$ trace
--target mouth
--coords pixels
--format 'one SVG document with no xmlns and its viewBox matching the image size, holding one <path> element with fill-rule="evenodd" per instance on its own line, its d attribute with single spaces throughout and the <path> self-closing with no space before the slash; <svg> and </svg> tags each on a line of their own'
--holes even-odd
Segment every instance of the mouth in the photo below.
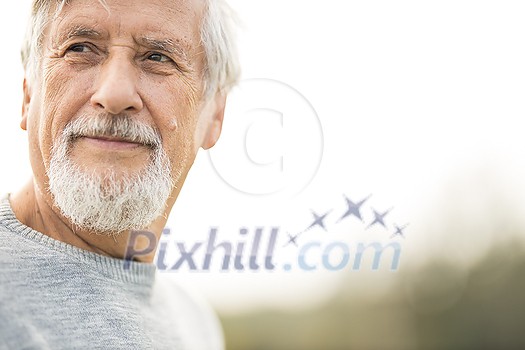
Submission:
<svg viewBox="0 0 525 350">
<path fill-rule="evenodd" d="M 149 146 L 142 143 L 127 139 L 123 138 L 116 137 L 100 136 L 79 136 L 75 138 L 78 140 L 83 140 L 92 146 L 109 150 L 131 150 L 143 146 Z"/>
</svg>

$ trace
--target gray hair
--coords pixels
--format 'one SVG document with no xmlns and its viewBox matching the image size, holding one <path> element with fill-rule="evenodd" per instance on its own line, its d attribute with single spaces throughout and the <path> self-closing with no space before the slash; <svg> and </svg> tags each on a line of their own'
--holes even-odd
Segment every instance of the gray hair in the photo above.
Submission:
<svg viewBox="0 0 525 350">
<path fill-rule="evenodd" d="M 225 0 L 204 0 L 205 4 L 205 10 L 203 22 L 201 28 L 201 43 L 204 49 L 205 56 L 204 83 L 204 97 L 210 97 L 217 92 L 227 93 L 239 80 L 240 71 L 234 37 L 234 13 Z M 43 38 L 44 30 L 50 19 L 50 14 L 53 4 L 57 6 L 56 13 L 60 12 L 64 5 L 72 0 L 33 0 L 31 13 L 21 53 L 23 65 L 29 80 L 33 80 L 38 77 L 41 66 Z M 105 0 L 98 0 L 107 10 L 108 6 Z"/>
</svg>

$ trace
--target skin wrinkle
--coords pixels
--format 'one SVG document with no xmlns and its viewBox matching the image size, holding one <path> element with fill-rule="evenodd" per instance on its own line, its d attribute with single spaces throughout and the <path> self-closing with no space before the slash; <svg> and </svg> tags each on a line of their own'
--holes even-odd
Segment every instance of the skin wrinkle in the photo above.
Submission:
<svg viewBox="0 0 525 350">
<path fill-rule="evenodd" d="M 191 65 L 195 58 L 201 61 L 203 57 L 202 52 L 204 51 L 200 50 L 195 54 L 188 56 L 187 52 L 195 51 L 187 37 L 183 36 L 182 38 L 166 39 L 175 45 L 175 52 L 179 53 L 179 57 L 183 58 L 186 64 Z M 60 45 L 56 43 L 58 42 L 62 43 L 74 36 L 77 36 L 83 32 L 86 34 L 90 34 L 96 37 L 104 37 L 104 33 L 98 32 L 95 24 L 93 28 L 81 25 L 76 25 L 68 31 L 60 36 L 52 40 L 53 45 L 51 47 L 58 52 Z M 192 21 L 197 18 L 197 12 L 189 6 L 185 6 L 185 10 L 179 9 L 174 11 L 170 9 L 166 9 L 166 13 L 178 13 L 179 15 L 183 13 L 190 13 L 193 15 L 191 20 L 184 18 L 184 21 L 188 27 L 193 26 Z M 54 16 L 58 22 L 60 28 L 60 24 L 65 18 L 61 16 L 61 12 L 65 10 L 71 4 L 66 4 L 65 6 L 54 9 L 52 7 L 51 11 L 57 11 Z M 75 18 L 73 18 L 73 22 L 77 19 L 86 19 L 91 22 L 90 16 L 79 15 Z M 112 15 L 109 7 L 107 7 L 108 15 Z M 46 33 L 48 30 L 49 26 L 46 26 Z M 119 22 L 119 34 L 121 25 Z M 152 32 L 157 32 L 157 30 L 152 30 Z M 148 39 L 147 37 L 142 39 Z M 140 42 L 141 40 L 136 41 Z"/>
<path fill-rule="evenodd" d="M 64 19 L 60 15 L 64 8 L 70 5 L 70 1 L 63 1 L 58 0 L 55 4 L 51 6 L 50 12 L 55 12 L 53 19 L 59 23 Z M 191 55 L 191 59 L 186 59 L 184 63 L 189 63 L 187 69 L 188 70 L 195 70 L 190 63 L 196 60 L 204 61 L 205 50 L 201 48 Z M 184 13 L 190 13 L 193 15 L 192 19 L 194 20 L 198 18 L 198 13 L 188 5 L 183 9 L 175 9 L 177 10 L 166 9 L 166 13 L 175 13 L 179 14 Z M 188 53 L 192 49 L 188 39 L 185 35 L 183 38 L 176 38 L 175 41 L 182 47 L 187 49 Z M 207 87 L 206 81 L 204 65 L 203 64 L 201 71 L 202 73 L 200 77 L 202 80 L 201 87 Z M 104 0 L 98 0 L 104 7 L 110 17 L 111 12 L 109 7 Z M 47 36 L 48 32 L 49 26 L 44 27 L 44 36 Z M 51 47 L 58 51 L 58 46 L 56 43 Z M 187 20 L 187 26 L 192 26 L 191 20 Z M 89 19 L 89 17 L 80 15 L 79 18 L 85 18 Z M 185 52 L 182 48 L 178 51 Z M 184 44 L 180 45 L 181 40 Z"/>
<path fill-rule="evenodd" d="M 170 38 L 162 39 L 158 39 L 154 37 L 146 36 L 135 39 L 135 43 L 139 46 L 155 51 L 164 51 L 173 55 L 177 58 L 176 61 L 184 70 L 186 72 L 194 70 L 193 60 L 189 59 L 187 52 L 192 50 L 190 45 L 186 43 L 180 47 L 181 40 L 179 39 L 174 40 Z M 99 41 L 107 37 L 107 34 L 101 33 L 95 29 L 82 25 L 74 25 L 66 33 L 52 40 L 52 49 L 55 53 L 56 57 L 60 56 L 72 39 L 89 39 Z M 133 49 L 138 49 L 133 47 L 129 47 Z M 194 59 L 196 56 L 192 56 Z"/>
<path fill-rule="evenodd" d="M 206 64 L 206 69 L 202 71 L 207 98 L 211 98 L 216 89 L 226 94 L 239 78 L 239 70 L 235 56 L 235 47 L 231 45 L 232 41 L 232 25 L 236 18 L 227 5 L 223 0 L 200 0 L 206 9 L 206 14 L 202 19 L 198 16 L 203 14 L 188 3 L 179 2 L 179 8 L 166 8 L 164 12 L 175 16 L 185 11 L 181 19 L 188 22 L 203 20 L 202 30 L 200 34 L 205 52 L 205 61 L 211 65 Z M 34 31 L 31 35 L 27 35 L 22 53 L 24 67 L 34 72 L 37 57 L 41 56 L 41 44 L 37 45 L 30 40 L 33 36 L 37 42 L 41 42 L 42 34 L 46 28 L 43 22 L 49 22 L 45 13 L 52 13 L 53 20 L 59 16 L 59 12 L 67 3 L 71 5 L 75 2 L 67 0 L 42 0 L 33 2 L 33 14 L 32 19 L 36 20 L 31 27 Z M 108 15 L 112 13 L 105 0 L 98 0 L 98 3 L 102 4 Z M 97 4 L 90 4 L 91 8 Z M 36 77 L 37 72 L 31 76 Z M 183 25 L 191 25 L 190 22 Z"/>
<path fill-rule="evenodd" d="M 201 82 L 197 83 L 192 79 L 184 80 L 185 86 L 191 90 L 190 98 L 192 107 L 196 107 L 198 98 L 196 95 L 199 87 L 201 88 L 204 87 L 203 78 L 201 74 L 200 78 Z M 204 52 L 205 51 L 201 50 L 197 53 L 192 55 L 192 58 L 198 58 L 194 61 L 203 61 L 203 56 Z M 62 45 L 56 43 L 56 40 L 52 50 L 55 51 L 54 55 L 58 56 L 61 54 L 57 53 L 61 50 L 58 48 Z M 93 29 L 92 30 L 97 34 L 94 36 L 100 37 L 104 37 L 104 35 L 100 33 Z M 193 67 L 191 69 L 185 68 L 191 73 L 193 73 L 195 69 Z M 69 37 L 75 34 L 69 31 L 67 37 Z M 179 42 L 182 40 L 178 37 L 175 41 Z M 82 30 L 89 31 L 89 28 L 82 28 Z M 187 44 L 183 46 L 191 46 Z M 184 52 L 182 49 L 179 51 Z M 183 41 L 186 42 L 186 40 Z"/>
<path fill-rule="evenodd" d="M 44 69 L 43 80 L 42 86 L 44 98 L 47 100 L 55 100 L 64 94 L 65 90 L 65 86 L 59 84 L 59 87 L 56 89 L 49 89 L 45 87 L 51 86 L 55 86 L 54 82 L 58 74 L 54 72 L 58 71 L 57 66 L 58 62 L 48 62 L 51 63 L 45 67 L 48 69 Z M 45 133 L 45 137 L 41 137 L 41 149 L 45 150 L 52 147 L 51 141 L 55 139 L 56 135 L 51 132 L 51 133 L 47 130 L 53 130 L 48 126 L 53 121 L 48 118 L 41 118 L 41 121 L 39 133 Z M 52 115 L 59 114 L 58 105 L 52 105 L 53 108 L 48 112 Z M 47 168 L 49 165 L 49 161 L 45 164 Z M 44 161 L 48 160 L 44 157 Z"/>
</svg>

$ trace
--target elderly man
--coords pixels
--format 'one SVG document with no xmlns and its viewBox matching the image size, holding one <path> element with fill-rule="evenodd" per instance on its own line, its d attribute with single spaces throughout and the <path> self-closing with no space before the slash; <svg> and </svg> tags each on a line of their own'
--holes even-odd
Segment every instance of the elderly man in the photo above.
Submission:
<svg viewBox="0 0 525 350">
<path fill-rule="evenodd" d="M 124 260 L 130 235 L 136 230 L 152 232 L 158 239 L 199 148 L 208 149 L 216 143 L 221 131 L 227 91 L 238 79 L 238 69 L 231 38 L 228 7 L 220 0 L 34 0 L 28 33 L 22 56 L 25 69 L 24 92 L 21 127 L 28 133 L 33 180 L 20 191 L 3 199 L 0 208 L 0 349 L 219 349 L 223 347 L 221 334 L 214 315 L 180 289 L 165 291 L 155 281 L 154 252 L 128 264 Z M 152 243 L 138 240 L 135 248 Z"/>
</svg>

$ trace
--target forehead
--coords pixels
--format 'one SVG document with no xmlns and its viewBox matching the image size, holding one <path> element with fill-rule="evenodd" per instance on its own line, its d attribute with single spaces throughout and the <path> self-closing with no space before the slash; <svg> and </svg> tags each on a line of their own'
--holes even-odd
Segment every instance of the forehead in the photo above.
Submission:
<svg viewBox="0 0 525 350">
<path fill-rule="evenodd" d="M 74 0 L 68 2 L 55 16 L 51 16 L 51 21 L 47 31 L 54 40 L 67 39 L 62 37 L 78 28 L 91 28 L 102 35 L 123 37 L 128 36 L 160 36 L 167 37 L 187 46 L 200 42 L 200 28 L 204 11 L 204 0 L 105 0 L 105 6 L 99 0 Z"/>
</svg>

